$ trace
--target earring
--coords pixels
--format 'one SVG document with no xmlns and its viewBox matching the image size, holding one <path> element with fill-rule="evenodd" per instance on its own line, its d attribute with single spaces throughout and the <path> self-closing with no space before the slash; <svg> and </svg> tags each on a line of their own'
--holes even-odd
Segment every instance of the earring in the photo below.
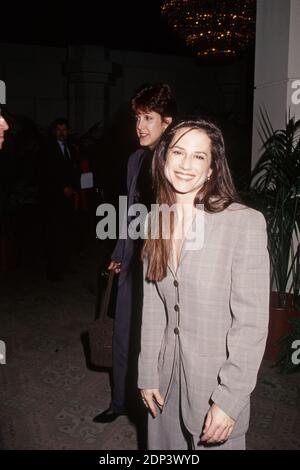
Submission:
<svg viewBox="0 0 300 470">
<path fill-rule="evenodd" d="M 210 180 L 210 176 L 208 176 L 206 181 L 209 181 Z"/>
</svg>

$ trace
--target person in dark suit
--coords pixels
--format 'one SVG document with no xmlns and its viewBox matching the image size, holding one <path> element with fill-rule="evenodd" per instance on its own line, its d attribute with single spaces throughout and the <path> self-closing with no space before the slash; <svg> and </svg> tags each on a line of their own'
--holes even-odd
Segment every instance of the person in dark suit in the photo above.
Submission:
<svg viewBox="0 0 300 470">
<path fill-rule="evenodd" d="M 113 344 L 113 379 L 112 402 L 109 408 L 95 417 L 94 422 L 112 422 L 119 416 L 128 412 L 126 393 L 130 388 L 128 381 L 129 375 L 129 364 L 133 370 L 137 356 L 136 345 L 138 332 L 136 327 L 133 335 L 132 326 L 138 324 L 142 295 L 142 281 L 140 255 L 141 246 L 138 240 L 134 241 L 128 236 L 126 240 L 120 238 L 113 252 L 108 269 L 119 273 L 117 298 L 114 327 Z M 176 115 L 177 108 L 173 91 L 168 84 L 158 83 L 141 85 L 131 100 L 131 107 L 136 119 L 136 131 L 141 147 L 129 157 L 127 172 L 128 210 L 132 204 L 138 203 L 146 205 L 149 209 L 154 199 L 152 192 L 151 167 L 153 152 L 163 133 Z M 133 217 L 127 216 L 127 225 Z M 132 320 L 134 306 L 136 319 Z"/>
<path fill-rule="evenodd" d="M 75 148 L 71 143 L 69 138 L 70 132 L 68 121 L 64 118 L 59 118 L 54 121 L 50 127 L 50 137 L 45 149 L 45 176 L 43 189 L 46 218 L 47 277 L 51 280 L 58 281 L 62 279 L 62 274 L 67 265 L 70 260 L 76 237 L 74 229 L 74 197 L 79 187 L 80 178 L 80 174 L 77 162 L 78 161 Z"/>
</svg>

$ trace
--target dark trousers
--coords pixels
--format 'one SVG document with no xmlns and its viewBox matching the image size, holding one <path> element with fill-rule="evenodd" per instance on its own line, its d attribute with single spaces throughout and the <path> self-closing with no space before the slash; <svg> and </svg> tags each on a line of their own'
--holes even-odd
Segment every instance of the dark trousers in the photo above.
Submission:
<svg viewBox="0 0 300 470">
<path fill-rule="evenodd" d="M 117 413 L 125 413 L 136 414 L 137 402 L 137 365 L 140 348 L 140 333 L 142 309 L 143 284 L 142 273 L 142 263 L 139 261 L 134 261 L 131 265 L 131 269 L 121 273 L 119 281 L 114 327 L 113 346 L 113 383 L 112 406 L 113 411 Z"/>
<path fill-rule="evenodd" d="M 46 245 L 47 267 L 47 275 L 60 275 L 68 265 L 73 251 L 76 234 L 74 228 L 74 212 L 72 208 L 67 206 L 62 208 L 52 208 L 48 211 L 45 225 L 46 231 Z"/>
<path fill-rule="evenodd" d="M 112 408 L 115 413 L 124 413 L 126 409 L 125 400 L 126 402 L 126 390 L 128 366 L 128 356 L 130 336 L 130 331 L 132 311 L 132 274 L 129 270 L 125 272 L 121 272 L 119 280 L 114 326 L 113 343 L 113 383 Z"/>
</svg>

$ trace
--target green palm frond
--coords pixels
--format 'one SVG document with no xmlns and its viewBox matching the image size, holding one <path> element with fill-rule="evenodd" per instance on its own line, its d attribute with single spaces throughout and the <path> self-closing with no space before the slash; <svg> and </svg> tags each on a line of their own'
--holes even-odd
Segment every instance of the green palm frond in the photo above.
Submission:
<svg viewBox="0 0 300 470">
<path fill-rule="evenodd" d="M 257 208 L 261 209 L 267 219 L 268 235 L 268 240 L 272 271 L 271 282 L 275 281 L 278 292 L 287 292 L 289 282 L 291 282 L 290 292 L 294 288 L 296 272 L 296 259 L 299 243 L 300 217 L 300 120 L 288 117 L 285 129 L 274 130 L 266 111 L 260 110 L 260 125 L 259 134 L 262 140 L 262 154 L 252 173 L 251 197 Z M 296 239 L 296 246 L 293 245 Z"/>
</svg>

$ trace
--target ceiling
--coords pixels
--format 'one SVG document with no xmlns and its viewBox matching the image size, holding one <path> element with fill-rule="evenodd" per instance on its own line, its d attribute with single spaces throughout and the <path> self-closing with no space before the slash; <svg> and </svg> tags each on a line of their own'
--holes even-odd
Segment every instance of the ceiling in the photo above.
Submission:
<svg viewBox="0 0 300 470">
<path fill-rule="evenodd" d="M 183 41 L 172 32 L 160 14 L 160 0 L 121 0 L 106 2 L 102 0 L 86 0 L 74 3 L 69 0 L 44 0 L 36 1 L 30 0 L 14 3 L 4 0 L 0 8 L 1 14 L 0 42 L 62 46 L 70 44 L 88 44 L 103 45 L 109 48 L 133 50 L 160 53 L 167 53 L 190 56 L 191 52 L 186 47 Z"/>
</svg>

